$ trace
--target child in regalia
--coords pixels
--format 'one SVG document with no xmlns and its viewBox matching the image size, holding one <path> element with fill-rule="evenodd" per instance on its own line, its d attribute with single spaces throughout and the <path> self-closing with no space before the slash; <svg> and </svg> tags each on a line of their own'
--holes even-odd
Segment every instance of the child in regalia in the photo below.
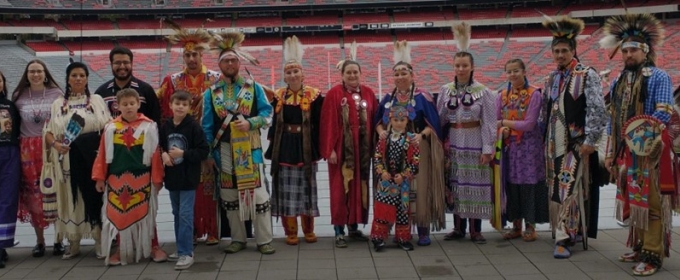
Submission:
<svg viewBox="0 0 680 280">
<path fill-rule="evenodd" d="M 137 111 L 140 107 L 140 97 L 135 89 L 123 89 L 116 94 L 121 115 L 106 125 L 100 142 L 99 151 L 93 168 L 92 177 L 99 192 L 105 192 L 104 199 L 102 235 L 102 249 L 106 265 L 126 265 L 131 258 L 137 263 L 142 258 L 147 258 L 151 256 L 157 206 L 157 196 L 163 182 L 164 170 L 160 154 L 157 123 Z M 112 239 L 117 236 L 118 247 L 116 252 L 109 256 Z"/>
<path fill-rule="evenodd" d="M 407 109 L 401 106 L 394 106 L 390 110 L 389 134 L 387 138 L 379 140 L 374 157 L 375 174 L 380 178 L 376 189 L 374 207 L 374 217 L 371 232 L 371 239 L 377 251 L 381 251 L 385 244 L 385 240 L 388 236 L 391 226 L 395 224 L 395 239 L 401 248 L 408 251 L 413 250 L 413 246 L 410 242 L 411 238 L 409 214 L 409 197 L 411 181 L 418 172 L 419 152 L 419 146 L 415 139 L 415 133 L 405 132 L 409 121 Z"/>
</svg>

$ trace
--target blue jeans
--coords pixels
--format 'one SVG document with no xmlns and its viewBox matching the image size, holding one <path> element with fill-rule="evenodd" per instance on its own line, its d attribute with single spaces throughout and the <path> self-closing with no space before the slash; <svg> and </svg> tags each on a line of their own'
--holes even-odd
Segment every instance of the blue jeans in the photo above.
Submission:
<svg viewBox="0 0 680 280">
<path fill-rule="evenodd" d="M 172 212 L 174 217 L 174 227 L 176 242 L 178 256 L 193 256 L 193 243 L 194 221 L 195 190 L 191 190 L 187 191 L 169 191 L 172 208 Z"/>
</svg>

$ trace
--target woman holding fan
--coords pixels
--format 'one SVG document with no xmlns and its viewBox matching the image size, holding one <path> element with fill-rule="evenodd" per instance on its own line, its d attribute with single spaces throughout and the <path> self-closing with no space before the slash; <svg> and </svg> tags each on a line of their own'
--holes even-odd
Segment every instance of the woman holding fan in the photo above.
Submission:
<svg viewBox="0 0 680 280">
<path fill-rule="evenodd" d="M 52 167 L 53 178 L 45 178 L 41 188 L 46 195 L 56 194 L 56 201 L 44 204 L 45 210 L 56 209 L 57 213 L 56 228 L 57 233 L 68 238 L 70 245 L 69 250 L 64 254 L 63 259 L 72 259 L 80 254 L 80 238 L 93 238 L 96 242 L 95 246 L 98 258 L 102 258 L 100 245 L 102 195 L 95 190 L 95 182 L 91 180 L 91 171 L 99 144 L 100 132 L 111 118 L 103 100 L 99 95 L 90 94 L 87 81 L 89 74 L 87 66 L 80 62 L 73 62 L 67 66 L 67 85 L 65 95 L 54 101 L 51 108 L 52 119 L 44 129 L 45 150 L 44 148 L 45 169 Z"/>
</svg>

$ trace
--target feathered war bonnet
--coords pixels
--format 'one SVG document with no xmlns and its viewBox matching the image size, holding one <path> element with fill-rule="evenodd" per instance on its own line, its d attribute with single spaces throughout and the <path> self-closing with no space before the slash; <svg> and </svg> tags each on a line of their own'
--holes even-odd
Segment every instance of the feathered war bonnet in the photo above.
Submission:
<svg viewBox="0 0 680 280">
<path fill-rule="evenodd" d="M 341 60 L 336 64 L 336 68 L 341 71 L 342 71 L 342 67 L 346 62 L 350 62 L 350 61 L 358 64 L 358 62 L 356 62 L 357 54 L 357 46 L 356 41 L 353 41 L 351 45 L 350 46 L 350 58 Z"/>
<path fill-rule="evenodd" d="M 577 36 L 583 32 L 585 25 L 583 20 L 571 18 L 565 16 L 555 20 L 548 16 L 543 14 L 546 19 L 542 24 L 543 26 L 551 32 L 553 39 L 551 45 L 554 46 L 560 43 L 567 43 L 571 47 L 576 55 L 577 43 Z"/>
<path fill-rule="evenodd" d="M 396 41 L 394 44 L 394 49 L 393 60 L 395 64 L 393 67 L 393 71 L 398 71 L 405 70 L 411 72 L 413 69 L 411 64 L 411 50 L 410 46 L 406 40 Z"/>
<path fill-rule="evenodd" d="M 631 47 L 639 48 L 647 54 L 648 61 L 655 64 L 656 55 L 653 49 L 662 44 L 664 39 L 664 35 L 665 31 L 663 26 L 657 18 L 650 14 L 626 14 L 608 18 L 603 28 L 605 36 L 599 42 L 601 47 L 607 49 L 613 49 L 610 58 L 620 49 Z"/>
<path fill-rule="evenodd" d="M 163 19 L 163 23 L 167 25 L 175 31 L 175 34 L 166 36 L 165 39 L 170 43 L 174 45 L 177 44 L 181 44 L 184 51 L 194 52 L 192 51 L 201 52 L 210 49 L 210 43 L 213 38 L 204 28 L 205 22 L 211 21 L 210 19 L 206 19 L 200 27 L 192 31 L 185 29 L 175 22 L 167 18 Z"/>
<path fill-rule="evenodd" d="M 292 37 L 288 37 L 285 41 L 283 46 L 284 66 L 284 72 L 290 69 L 296 68 L 302 70 L 302 60 L 304 53 L 303 47 L 301 43 L 297 37 L 294 34 Z"/>
<path fill-rule="evenodd" d="M 254 65 L 259 65 L 259 61 L 254 57 L 246 52 L 240 49 L 241 45 L 245 38 L 244 34 L 240 32 L 231 32 L 213 33 L 209 33 L 213 36 L 213 40 L 211 42 L 211 48 L 219 53 L 219 61 L 220 61 L 226 58 L 234 57 L 239 59 L 245 59 Z"/>
</svg>

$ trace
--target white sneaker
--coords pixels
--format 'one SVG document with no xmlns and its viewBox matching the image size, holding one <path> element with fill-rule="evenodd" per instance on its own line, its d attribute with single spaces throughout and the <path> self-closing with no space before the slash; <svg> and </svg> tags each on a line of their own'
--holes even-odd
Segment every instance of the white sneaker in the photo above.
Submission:
<svg viewBox="0 0 680 280">
<path fill-rule="evenodd" d="M 175 266 L 175 270 L 181 270 L 188 269 L 194 262 L 194 260 L 192 256 L 180 256 Z"/>
<path fill-rule="evenodd" d="M 175 252 L 173 253 L 168 256 L 168 260 L 173 261 L 177 261 L 179 258 L 178 252 Z"/>
</svg>

